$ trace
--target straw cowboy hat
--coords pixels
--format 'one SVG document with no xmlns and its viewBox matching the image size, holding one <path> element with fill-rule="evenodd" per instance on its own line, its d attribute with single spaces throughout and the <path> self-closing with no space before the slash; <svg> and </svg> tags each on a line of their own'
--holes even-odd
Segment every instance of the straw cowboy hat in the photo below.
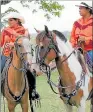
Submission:
<svg viewBox="0 0 93 112">
<path fill-rule="evenodd" d="M 7 20 L 11 18 L 16 18 L 20 20 L 20 22 L 24 24 L 25 22 L 24 18 L 18 13 L 17 12 L 13 12 L 9 14 L 5 19 Z"/>
<path fill-rule="evenodd" d="M 91 11 L 92 9 L 92 3 L 91 6 L 86 3 L 82 2 L 78 5 L 74 5 L 78 7 L 82 6 L 90 9 Z"/>
</svg>

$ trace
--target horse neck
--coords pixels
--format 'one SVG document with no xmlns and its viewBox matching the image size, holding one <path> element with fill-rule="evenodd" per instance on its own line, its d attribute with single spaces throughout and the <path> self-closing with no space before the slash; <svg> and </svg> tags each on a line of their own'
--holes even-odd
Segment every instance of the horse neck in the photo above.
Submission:
<svg viewBox="0 0 93 112">
<path fill-rule="evenodd" d="M 16 80 L 16 84 L 18 84 L 19 85 L 23 77 L 22 72 L 18 70 L 16 70 L 22 68 L 22 62 L 21 59 L 18 57 L 18 55 L 16 54 L 16 51 L 13 52 L 13 60 L 12 61 L 13 66 L 15 66 L 13 67 L 13 72 L 14 74 L 13 74 L 14 78 Z M 15 69 L 14 67 L 16 67 Z M 16 68 L 18 68 L 16 69 Z"/>
<path fill-rule="evenodd" d="M 74 73 L 72 73 L 68 65 L 67 61 L 64 61 L 62 64 L 62 61 L 67 57 L 65 56 L 61 57 L 61 56 L 56 59 L 56 64 L 60 77 L 62 86 L 67 87 L 68 86 L 75 85 L 75 81 L 76 79 Z M 71 88 L 67 89 L 68 92 L 71 92 L 73 88 L 72 86 Z"/>
<path fill-rule="evenodd" d="M 66 42 L 62 41 L 57 35 L 56 39 L 58 48 L 60 52 L 58 55 L 59 55 L 57 62 L 56 60 L 58 70 L 60 75 L 61 75 L 62 79 L 62 83 L 67 86 L 69 85 L 69 86 L 73 84 L 74 84 L 79 81 L 81 76 L 82 70 L 82 68 L 80 64 L 76 58 L 74 54 L 71 54 L 73 51 L 73 49 L 69 41 Z M 67 60 L 62 63 L 62 60 L 66 59 L 70 54 L 72 55 L 67 59 Z"/>
<path fill-rule="evenodd" d="M 18 56 L 15 50 L 13 53 L 13 58 L 12 62 L 15 67 L 19 69 L 22 68 L 22 64 L 21 60 Z"/>
<path fill-rule="evenodd" d="M 23 82 L 25 82 L 23 72 L 18 70 L 16 70 L 22 68 L 22 63 L 20 59 L 16 54 L 16 51 L 13 51 L 13 58 L 11 63 L 12 63 L 8 71 L 8 83 L 9 87 L 13 93 L 14 94 L 17 96 L 18 96 L 20 92 L 21 92 L 24 87 L 25 83 Z"/>
</svg>

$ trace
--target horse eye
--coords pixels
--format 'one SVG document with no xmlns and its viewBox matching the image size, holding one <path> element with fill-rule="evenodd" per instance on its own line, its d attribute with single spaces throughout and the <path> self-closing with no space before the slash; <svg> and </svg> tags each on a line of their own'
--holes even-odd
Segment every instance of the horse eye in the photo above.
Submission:
<svg viewBox="0 0 93 112">
<path fill-rule="evenodd" d="M 18 46 L 21 47 L 23 46 L 19 44 Z"/>
</svg>

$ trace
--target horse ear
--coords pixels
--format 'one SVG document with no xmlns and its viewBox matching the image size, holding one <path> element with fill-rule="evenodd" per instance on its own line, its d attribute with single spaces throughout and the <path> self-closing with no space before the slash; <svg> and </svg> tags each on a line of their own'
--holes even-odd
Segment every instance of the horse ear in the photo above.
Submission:
<svg viewBox="0 0 93 112">
<path fill-rule="evenodd" d="M 35 28 L 34 28 L 37 33 L 40 33 L 40 31 Z"/>
<path fill-rule="evenodd" d="M 45 29 L 46 35 L 49 35 L 49 31 L 47 26 L 45 24 Z"/>
</svg>

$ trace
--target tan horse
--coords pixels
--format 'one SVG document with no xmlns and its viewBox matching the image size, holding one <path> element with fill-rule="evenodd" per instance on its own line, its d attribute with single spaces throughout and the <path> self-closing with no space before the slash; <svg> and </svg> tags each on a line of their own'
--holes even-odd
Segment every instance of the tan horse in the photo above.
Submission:
<svg viewBox="0 0 93 112">
<path fill-rule="evenodd" d="M 69 42 L 64 36 L 63 34 L 57 31 L 56 30 L 52 32 L 48 31 L 48 29 L 46 25 L 45 27 L 45 31 L 43 31 L 37 35 L 36 40 L 38 47 L 38 58 L 40 65 L 43 70 L 44 67 L 48 68 L 49 63 L 53 60 L 55 59 L 57 68 L 60 76 L 60 79 L 59 86 L 57 86 L 59 90 L 59 93 L 60 97 L 63 101 L 67 108 L 67 112 L 72 112 L 72 106 L 76 106 L 78 108 L 78 112 L 85 112 L 85 102 L 88 98 L 89 99 L 93 98 L 93 78 L 89 76 L 89 72 L 85 63 L 84 64 L 83 55 L 79 52 L 77 52 L 74 50 Z M 48 74 L 48 80 L 51 84 L 52 85 L 50 78 L 49 69 L 46 69 L 46 73 Z M 76 56 L 74 53 L 74 52 L 76 52 Z M 80 61 L 79 63 L 79 59 L 80 57 Z M 93 112 L 93 110 L 90 111 Z"/>
<path fill-rule="evenodd" d="M 31 52 L 31 47 L 29 39 L 26 37 L 24 37 L 20 38 L 22 37 L 18 38 L 15 42 L 15 43 L 12 53 L 13 55 L 11 63 L 8 68 L 7 74 L 5 79 L 4 90 L 4 95 L 7 100 L 9 112 L 14 112 L 15 108 L 18 103 L 20 103 L 22 108 L 22 112 L 28 112 L 28 100 L 29 90 L 28 83 L 25 70 L 25 67 L 27 67 L 27 62 L 30 66 L 32 57 Z"/>
</svg>

